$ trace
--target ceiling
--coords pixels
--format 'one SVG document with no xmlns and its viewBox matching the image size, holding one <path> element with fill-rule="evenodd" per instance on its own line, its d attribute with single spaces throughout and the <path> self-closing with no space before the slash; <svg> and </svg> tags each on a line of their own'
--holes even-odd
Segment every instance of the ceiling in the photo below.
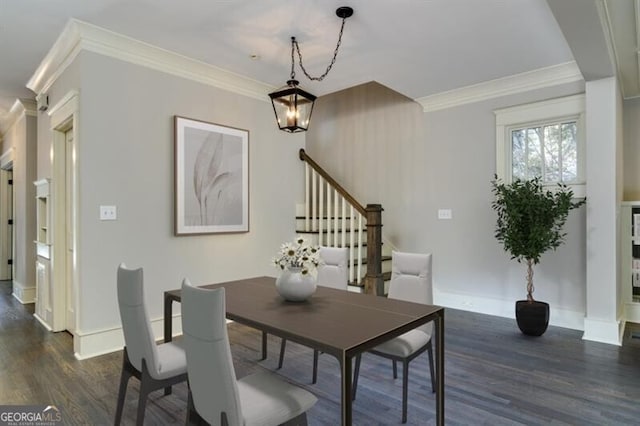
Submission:
<svg viewBox="0 0 640 426">
<path fill-rule="evenodd" d="M 336 44 L 340 21 L 335 15 L 335 8 L 345 5 L 353 7 L 356 13 L 347 20 L 342 44 L 336 64 L 323 82 L 309 82 L 297 68 L 297 76 L 304 88 L 318 96 L 370 81 L 376 81 L 414 99 L 511 75 L 573 61 L 573 54 L 547 2 L 542 0 L 225 0 L 0 0 L 0 122 L 17 98 L 33 98 L 34 94 L 25 86 L 71 17 L 231 71 L 274 86 L 282 86 L 290 75 L 290 36 L 296 36 L 300 44 L 306 68 L 313 74 L 321 74 L 329 63 Z"/>
</svg>

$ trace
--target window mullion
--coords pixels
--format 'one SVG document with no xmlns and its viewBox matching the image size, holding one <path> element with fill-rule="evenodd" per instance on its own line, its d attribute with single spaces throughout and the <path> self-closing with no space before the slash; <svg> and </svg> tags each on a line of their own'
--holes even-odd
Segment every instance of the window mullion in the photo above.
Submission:
<svg viewBox="0 0 640 426">
<path fill-rule="evenodd" d="M 558 129 L 558 156 L 559 182 L 564 183 L 564 178 L 563 157 L 564 154 L 563 149 L 564 142 L 563 137 L 563 125 L 564 124 L 560 123 Z"/>
<path fill-rule="evenodd" d="M 530 177 L 529 154 L 529 133 L 530 129 L 525 129 L 525 153 L 524 162 L 525 160 L 524 177 L 525 179 L 529 179 Z"/>
<path fill-rule="evenodd" d="M 545 183 L 546 181 L 546 162 L 545 147 L 546 143 L 545 132 L 547 126 L 540 126 L 541 131 L 540 138 L 540 143 L 541 165 L 541 172 L 542 182 Z"/>
</svg>

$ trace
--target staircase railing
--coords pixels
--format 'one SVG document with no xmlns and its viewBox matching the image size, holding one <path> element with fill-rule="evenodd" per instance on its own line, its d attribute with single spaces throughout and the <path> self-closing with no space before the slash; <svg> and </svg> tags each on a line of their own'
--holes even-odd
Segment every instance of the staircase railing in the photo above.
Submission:
<svg viewBox="0 0 640 426">
<path fill-rule="evenodd" d="M 384 295 L 381 260 L 382 236 L 381 230 L 382 226 L 381 217 L 383 209 L 380 204 L 369 204 L 364 207 L 307 154 L 304 149 L 300 149 L 299 157 L 305 164 L 305 183 L 304 230 L 308 232 L 318 232 L 318 245 L 336 247 L 349 247 L 349 281 L 358 285 L 364 284 L 364 292 L 379 295 Z M 362 249 L 364 240 L 363 231 L 365 224 L 367 232 L 366 243 L 366 274 L 362 278 L 361 271 L 363 262 Z M 350 236 L 347 243 L 347 232 Z"/>
</svg>

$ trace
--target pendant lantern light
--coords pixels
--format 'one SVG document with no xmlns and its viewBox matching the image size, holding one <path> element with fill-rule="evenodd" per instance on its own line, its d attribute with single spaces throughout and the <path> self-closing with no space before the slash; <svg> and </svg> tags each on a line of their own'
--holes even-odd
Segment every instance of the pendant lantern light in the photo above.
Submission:
<svg viewBox="0 0 640 426">
<path fill-rule="evenodd" d="M 349 7 L 341 7 L 336 10 L 336 15 L 342 19 L 342 23 L 338 39 L 333 58 L 326 70 L 320 77 L 312 77 L 306 70 L 303 64 L 301 51 L 295 37 L 291 37 L 291 68 L 290 77 L 285 86 L 272 93 L 269 94 L 273 107 L 279 129 L 291 133 L 306 131 L 308 128 L 316 96 L 299 87 L 299 82 L 295 77 L 295 57 L 294 55 L 297 51 L 300 67 L 307 78 L 311 80 L 321 81 L 326 77 L 336 60 L 341 41 L 346 19 L 353 15 L 353 9 Z"/>
</svg>

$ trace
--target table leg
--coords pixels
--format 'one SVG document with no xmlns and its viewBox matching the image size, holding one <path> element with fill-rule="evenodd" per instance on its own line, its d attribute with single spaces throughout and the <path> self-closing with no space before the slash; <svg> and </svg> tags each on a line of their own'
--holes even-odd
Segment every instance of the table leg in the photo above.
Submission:
<svg viewBox="0 0 640 426">
<path fill-rule="evenodd" d="M 172 341 L 172 306 L 173 300 L 165 293 L 164 300 L 164 342 L 166 343 Z M 169 386 L 164 388 L 164 395 L 169 395 L 173 392 L 171 386 Z"/>
<path fill-rule="evenodd" d="M 166 294 L 165 293 L 164 300 L 164 342 L 166 343 L 172 341 L 172 307 L 173 299 Z"/>
<path fill-rule="evenodd" d="M 436 355 L 436 374 L 437 378 L 436 383 L 436 405 L 437 425 L 442 426 L 445 424 L 445 412 L 444 377 L 444 310 L 442 310 L 441 315 L 436 318 L 435 323 Z"/>
<path fill-rule="evenodd" d="M 267 357 L 267 333 L 263 331 L 262 334 L 262 356 L 261 360 L 265 360 Z"/>
<path fill-rule="evenodd" d="M 342 426 L 350 426 L 352 422 L 352 358 L 343 353 L 340 362 L 341 366 L 342 384 Z"/>
</svg>

